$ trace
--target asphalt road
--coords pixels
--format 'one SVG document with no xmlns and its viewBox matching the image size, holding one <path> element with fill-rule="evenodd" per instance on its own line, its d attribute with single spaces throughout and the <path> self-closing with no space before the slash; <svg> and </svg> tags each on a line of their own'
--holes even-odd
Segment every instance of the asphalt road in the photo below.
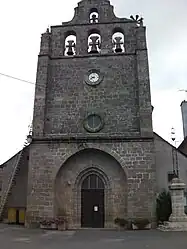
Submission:
<svg viewBox="0 0 187 249">
<path fill-rule="evenodd" d="M 22 227 L 17 227 L 0 224 L 0 249 L 47 249 L 51 248 L 56 249 L 126 249 L 143 249 L 147 248 L 154 249 L 187 249 L 187 232 L 171 232 L 149 231 L 111 231 L 89 230 L 67 231 L 63 232 L 55 231 L 29 230 Z"/>
</svg>

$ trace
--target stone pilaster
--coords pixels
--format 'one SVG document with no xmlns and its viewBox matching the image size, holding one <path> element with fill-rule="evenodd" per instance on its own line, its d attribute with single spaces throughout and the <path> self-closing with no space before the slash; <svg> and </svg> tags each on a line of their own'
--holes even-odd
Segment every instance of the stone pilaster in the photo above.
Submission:
<svg viewBox="0 0 187 249">
<path fill-rule="evenodd" d="M 48 29 L 47 32 L 43 34 L 42 33 L 41 41 L 40 52 L 38 60 L 37 73 L 36 81 L 35 96 L 34 108 L 33 123 L 33 137 L 42 137 L 44 132 L 45 114 L 46 96 L 48 77 L 49 66 L 50 60 L 50 53 L 51 47 L 50 49 L 51 36 L 51 32 L 50 34 Z"/>
<path fill-rule="evenodd" d="M 146 30 L 145 27 L 137 27 L 136 35 L 137 45 L 136 53 L 137 67 L 137 77 L 139 88 L 139 106 L 140 124 L 140 128 L 141 136 L 144 137 L 149 136 L 147 137 L 153 136 L 152 119 L 152 113 L 151 96 L 150 85 L 149 72 L 148 57 L 146 41 L 146 33 L 145 35 Z"/>
<path fill-rule="evenodd" d="M 187 226 L 187 216 L 184 212 L 184 195 L 185 185 L 180 179 L 176 178 L 174 178 L 170 186 L 171 195 L 172 201 L 172 213 L 169 220 L 171 222 L 186 222 L 186 228 Z"/>
</svg>

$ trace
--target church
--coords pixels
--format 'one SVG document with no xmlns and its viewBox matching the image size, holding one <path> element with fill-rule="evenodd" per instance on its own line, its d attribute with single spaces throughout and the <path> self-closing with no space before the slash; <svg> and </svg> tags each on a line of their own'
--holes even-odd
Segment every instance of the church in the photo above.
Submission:
<svg viewBox="0 0 187 249">
<path fill-rule="evenodd" d="M 67 219 L 69 229 L 88 228 L 113 228 L 115 219 L 119 217 L 127 219 L 131 219 L 143 217 L 155 221 L 155 201 L 158 193 L 167 188 L 170 181 L 176 172 L 187 184 L 187 155 L 170 144 L 153 131 L 152 120 L 152 112 L 147 45 L 146 40 L 146 29 L 143 23 L 143 19 L 138 17 L 120 18 L 115 16 L 114 9 L 109 0 L 81 0 L 75 10 L 73 20 L 51 27 L 42 35 L 38 61 L 32 132 L 32 140 L 29 145 L 6 162 L 0 166 L 0 184 L 1 188 L 0 211 L 1 222 L 22 223 L 29 227 L 38 224 L 41 219 L 57 217 L 60 211 Z"/>
</svg>

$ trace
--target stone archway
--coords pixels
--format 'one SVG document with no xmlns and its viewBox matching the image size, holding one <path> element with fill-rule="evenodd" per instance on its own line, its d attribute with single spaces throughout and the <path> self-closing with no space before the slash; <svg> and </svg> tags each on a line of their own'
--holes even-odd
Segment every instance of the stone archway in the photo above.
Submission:
<svg viewBox="0 0 187 249">
<path fill-rule="evenodd" d="M 80 172 L 77 177 L 74 186 L 74 203 L 76 203 L 76 215 L 78 218 L 78 223 L 83 227 L 96 227 L 101 228 L 106 226 L 106 223 L 109 211 L 109 207 L 111 207 L 111 196 L 112 188 L 110 180 L 107 176 L 104 171 L 102 171 L 99 167 L 99 165 L 93 165 L 92 167 L 88 168 L 85 169 Z M 89 180 L 90 175 L 96 177 L 96 181 L 100 181 L 100 184 L 96 182 L 95 183 L 95 188 L 94 186 L 94 182 L 90 183 L 93 185 L 87 185 L 86 191 L 87 193 L 87 199 L 92 198 L 90 197 L 95 197 L 95 199 L 90 200 L 90 204 L 87 211 L 88 211 L 90 215 L 95 216 L 99 221 L 97 220 L 98 223 L 94 223 L 94 216 L 92 220 L 91 218 L 89 222 L 89 224 L 83 224 L 84 215 L 83 211 L 84 207 L 83 206 L 84 204 L 82 199 L 83 197 L 83 191 L 85 188 L 85 181 Z M 95 207 L 98 207 L 99 210 L 94 210 Z M 99 212 L 100 213 L 95 213 L 95 212 Z"/>
<path fill-rule="evenodd" d="M 104 186 L 104 214 L 103 223 L 105 224 L 100 223 L 99 227 L 109 227 L 114 227 L 114 219 L 119 216 L 124 217 L 127 215 L 127 198 L 128 194 L 127 183 L 127 178 L 125 173 L 123 169 L 119 163 L 116 159 L 107 153 L 100 150 L 92 149 L 86 149 L 77 153 L 72 156 L 63 164 L 58 173 L 56 177 L 55 188 L 55 204 L 56 211 L 59 207 L 64 210 L 68 219 L 70 229 L 71 228 L 80 228 L 82 224 L 81 205 L 81 193 L 84 181 L 91 175 L 95 176 L 103 182 Z"/>
</svg>

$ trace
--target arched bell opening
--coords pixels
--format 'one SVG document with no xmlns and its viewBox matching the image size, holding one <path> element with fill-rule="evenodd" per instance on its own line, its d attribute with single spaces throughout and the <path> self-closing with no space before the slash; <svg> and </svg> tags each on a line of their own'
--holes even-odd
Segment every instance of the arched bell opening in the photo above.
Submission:
<svg viewBox="0 0 187 249">
<path fill-rule="evenodd" d="M 122 29 L 118 28 L 114 29 L 112 38 L 113 48 L 113 52 L 116 53 L 121 53 L 125 52 L 125 47 L 124 34 Z"/>
<path fill-rule="evenodd" d="M 67 56 L 72 56 L 76 55 L 76 33 L 74 31 L 70 31 L 66 33 L 65 38 L 66 36 L 65 41 L 65 48 L 64 55 Z"/>
<path fill-rule="evenodd" d="M 99 14 L 97 9 L 96 8 L 92 8 L 90 11 L 89 19 L 90 23 L 94 23 L 92 24 L 97 23 L 99 22 Z"/>
<path fill-rule="evenodd" d="M 97 30 L 91 30 L 88 35 L 88 53 L 92 54 L 96 54 L 100 53 L 101 45 L 101 36 L 99 31 Z"/>
</svg>

